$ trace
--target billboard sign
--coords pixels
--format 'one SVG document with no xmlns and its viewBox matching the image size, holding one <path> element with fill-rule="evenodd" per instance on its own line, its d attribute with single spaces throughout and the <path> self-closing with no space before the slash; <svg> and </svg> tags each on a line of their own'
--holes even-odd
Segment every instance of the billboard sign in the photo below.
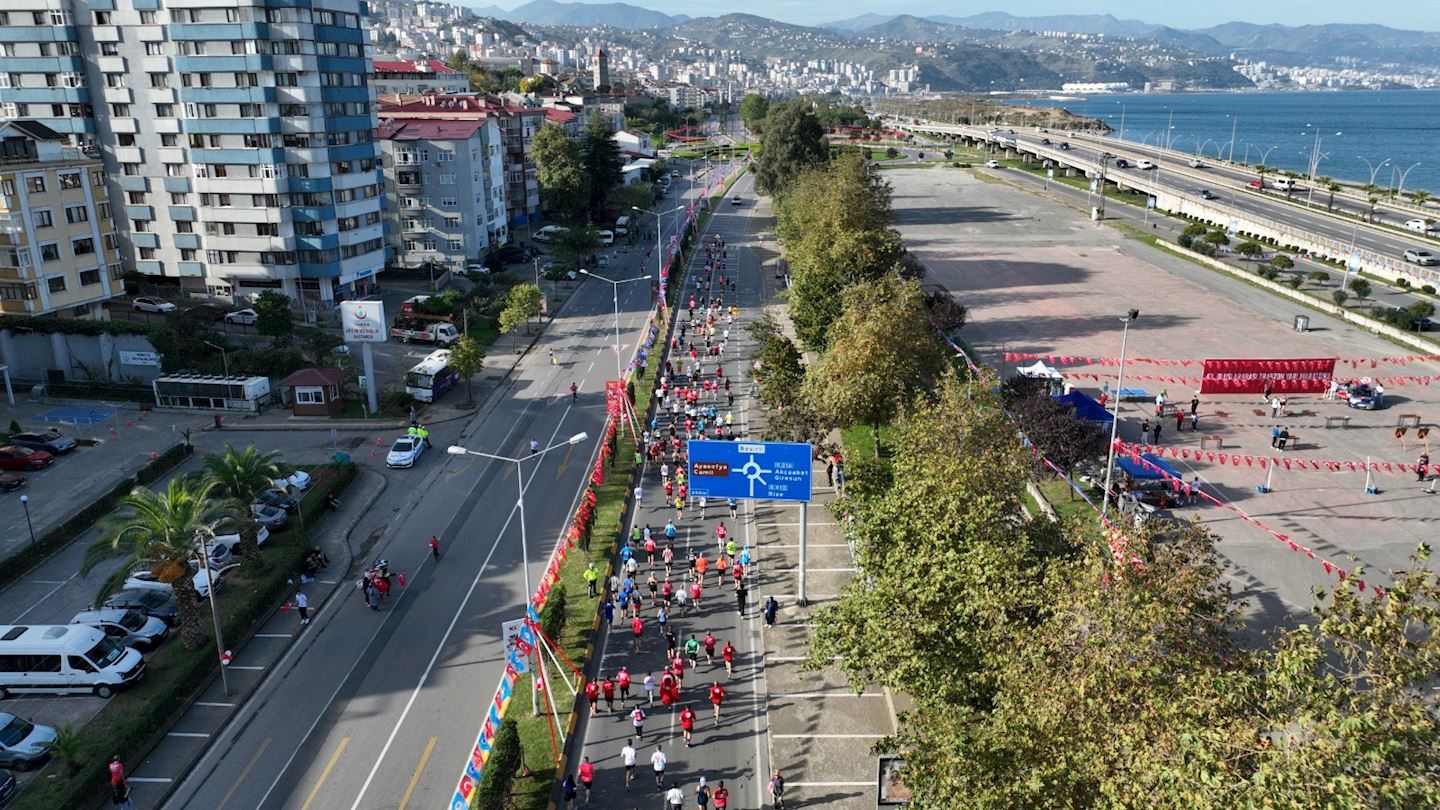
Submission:
<svg viewBox="0 0 1440 810">
<path fill-rule="evenodd" d="M 386 342 L 388 335 L 385 319 L 383 301 L 342 301 L 340 305 L 343 339 L 347 342 Z"/>
<path fill-rule="evenodd" d="M 1227 393 L 1262 394 L 1267 386 L 1275 393 L 1323 393 L 1334 376 L 1335 358 L 1275 359 L 1204 359 L 1201 393 Z"/>
<path fill-rule="evenodd" d="M 687 446 L 690 495 L 700 497 L 793 501 L 810 501 L 813 446 L 805 443 L 690 440 Z"/>
<path fill-rule="evenodd" d="M 126 365 L 138 366 L 142 365 L 147 366 L 160 366 L 161 362 L 160 355 L 155 352 L 144 352 L 128 351 L 120 350 L 119 355 L 121 364 Z"/>
</svg>

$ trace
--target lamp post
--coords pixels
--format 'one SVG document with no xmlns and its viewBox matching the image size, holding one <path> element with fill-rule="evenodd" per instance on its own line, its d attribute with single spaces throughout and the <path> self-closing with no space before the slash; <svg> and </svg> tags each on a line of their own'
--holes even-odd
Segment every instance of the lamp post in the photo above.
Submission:
<svg viewBox="0 0 1440 810">
<path fill-rule="evenodd" d="M 1233 164 L 1233 154 L 1238 125 L 1238 115 L 1231 115 L 1232 119 L 1232 136 L 1230 140 L 1225 160 Z M 1217 160 L 1219 156 L 1217 152 Z"/>
<path fill-rule="evenodd" d="M 663 231 L 663 215 L 683 210 L 686 206 L 680 206 L 655 213 L 632 205 L 632 210 L 640 214 L 655 216 L 657 221 L 656 230 L 656 250 L 657 268 L 655 276 L 656 280 L 663 279 L 664 273 L 663 262 L 664 262 L 662 245 L 664 236 Z"/>
<path fill-rule="evenodd" d="M 1122 388 L 1129 326 L 1139 315 L 1138 309 L 1131 309 L 1120 319 L 1123 324 L 1121 352 L 1114 408 L 1112 414 L 1112 425 L 1102 500 L 1101 523 L 1105 522 L 1108 512 L 1115 454 L 1115 446 L 1118 429 L 1118 414 Z"/>
<path fill-rule="evenodd" d="M 1370 160 L 1364 156 L 1356 156 L 1365 163 L 1371 172 L 1368 185 L 1373 186 L 1379 170 L 1391 161 L 1388 157 L 1377 164 L 1372 164 Z"/>
<path fill-rule="evenodd" d="M 612 284 L 612 299 L 614 307 L 615 352 L 617 369 L 616 380 L 623 379 L 623 372 L 620 349 L 620 330 L 618 316 L 618 289 L 621 284 L 638 281 L 648 280 L 653 277 L 648 274 L 620 280 L 612 280 L 596 274 L 582 268 L 580 272 L 588 277 Z"/>
<path fill-rule="evenodd" d="M 1272 145 L 1262 151 L 1259 165 L 1266 165 L 1266 161 L 1268 160 L 1268 155 L 1279 145 Z"/>
<path fill-rule="evenodd" d="M 1314 146 L 1313 144 L 1309 166 L 1309 188 L 1307 192 L 1306 204 L 1308 208 L 1313 198 L 1315 179 L 1319 164 L 1324 157 L 1319 150 L 1324 137 L 1316 127 Z M 1333 135 L 1337 137 L 1343 135 L 1343 131 L 1338 131 Z"/>
<path fill-rule="evenodd" d="M 214 539 L 214 534 L 206 527 L 201 533 L 197 533 L 192 549 L 198 570 L 205 572 L 205 578 L 209 591 L 209 602 L 215 636 L 217 657 L 220 667 L 223 694 L 230 696 L 226 672 L 228 665 L 225 655 L 225 648 L 218 616 L 216 582 L 205 551 L 209 541 Z"/>
<path fill-rule="evenodd" d="M 228 367 L 228 353 L 225 347 L 220 346 L 209 341 L 201 341 L 206 345 L 219 350 L 222 354 L 222 360 L 225 376 L 229 378 Z"/>
<path fill-rule="evenodd" d="M 36 540 L 32 522 L 28 507 L 29 495 L 20 495 L 20 501 L 24 510 L 31 543 L 34 544 Z"/>
<path fill-rule="evenodd" d="M 1392 195 L 1392 199 L 1396 196 L 1403 196 L 1403 189 L 1406 177 L 1411 170 L 1422 164 L 1418 161 L 1399 173 L 1399 184 L 1395 195 Z"/>
<path fill-rule="evenodd" d="M 528 607 L 533 596 L 529 570 L 528 553 L 528 541 L 525 522 L 524 501 L 525 490 L 523 475 L 523 462 L 526 458 L 515 458 L 473 450 L 457 445 L 452 445 L 447 448 L 448 455 L 458 456 L 471 455 L 515 464 L 518 496 L 517 505 L 521 537 L 522 557 L 522 566 L 525 600 L 528 615 Z M 566 440 L 530 454 L 527 458 L 536 459 L 557 448 L 576 445 L 588 440 L 588 432 L 579 432 Z M 538 716 L 538 707 L 532 699 L 532 716 Z"/>
</svg>

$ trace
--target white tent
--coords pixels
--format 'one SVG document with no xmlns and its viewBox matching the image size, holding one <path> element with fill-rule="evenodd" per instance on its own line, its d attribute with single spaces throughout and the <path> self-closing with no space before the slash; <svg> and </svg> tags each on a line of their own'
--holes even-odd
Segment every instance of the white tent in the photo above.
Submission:
<svg viewBox="0 0 1440 810">
<path fill-rule="evenodd" d="M 1056 380 L 1062 380 L 1064 376 L 1054 368 L 1048 366 L 1042 361 L 1037 360 L 1033 365 L 1017 367 L 1016 371 L 1019 375 L 1030 378 L 1038 378 Z"/>
</svg>

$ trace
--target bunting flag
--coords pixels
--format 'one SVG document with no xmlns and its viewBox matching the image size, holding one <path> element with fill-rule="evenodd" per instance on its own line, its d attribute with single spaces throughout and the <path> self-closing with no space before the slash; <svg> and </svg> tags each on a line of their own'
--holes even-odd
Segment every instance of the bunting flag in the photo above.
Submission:
<svg viewBox="0 0 1440 810">
<path fill-rule="evenodd" d="M 1244 466 L 1265 469 L 1270 465 L 1281 466 L 1288 470 L 1295 468 L 1337 473 L 1347 471 L 1381 473 L 1396 475 L 1415 475 L 1421 472 L 1421 464 L 1384 461 L 1372 461 L 1368 463 L 1362 461 L 1307 459 L 1284 456 L 1270 457 L 1219 453 L 1166 446 L 1134 444 L 1116 439 L 1117 450 L 1128 455 L 1138 456 L 1144 454 L 1213 463 L 1234 467 Z"/>
<path fill-rule="evenodd" d="M 1020 362 L 1041 360 L 1050 365 L 1063 366 L 1077 365 L 1081 366 L 1092 365 L 1116 367 L 1121 365 L 1120 358 L 1079 355 L 1060 355 L 1045 353 L 1007 352 L 1003 352 L 1003 361 L 1008 362 Z M 1375 369 L 1382 365 L 1409 365 L 1415 363 L 1440 361 L 1440 354 L 1390 356 L 1377 358 L 1334 358 L 1337 365 L 1346 365 L 1355 370 L 1365 367 Z M 1124 365 L 1157 365 L 1187 368 L 1202 361 L 1190 359 L 1135 357 L 1126 357 Z M 1287 361 L 1291 358 L 1273 358 L 1277 362 Z"/>
</svg>

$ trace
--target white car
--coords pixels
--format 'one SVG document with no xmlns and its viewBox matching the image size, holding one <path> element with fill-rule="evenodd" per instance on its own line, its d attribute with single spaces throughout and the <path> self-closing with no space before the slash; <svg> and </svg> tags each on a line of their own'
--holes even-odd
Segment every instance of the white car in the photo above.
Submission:
<svg viewBox="0 0 1440 810">
<path fill-rule="evenodd" d="M 175 311 L 177 308 L 175 304 L 158 298 L 150 297 L 138 297 L 133 300 L 132 306 L 135 311 L 161 313 L 167 313 Z"/>
<path fill-rule="evenodd" d="M 139 589 L 162 590 L 173 594 L 174 590 L 170 582 L 161 582 L 149 567 L 141 567 L 132 571 L 122 585 L 123 589 Z M 208 598 L 212 590 L 211 585 L 212 581 L 218 587 L 221 582 L 220 574 L 208 565 L 205 571 L 198 571 L 191 561 L 192 583 L 200 600 Z"/>
<path fill-rule="evenodd" d="M 997 160 L 991 159 L 985 163 L 986 168 L 996 169 L 1001 168 L 1001 163 Z"/>
<path fill-rule="evenodd" d="M 1137 162 L 1136 167 L 1141 170 L 1150 170 L 1155 168 L 1155 164 L 1147 159 L 1142 159 Z"/>
<path fill-rule="evenodd" d="M 218 521 L 210 527 L 212 531 L 217 532 L 212 540 L 207 543 L 207 552 L 211 560 L 212 567 L 223 569 L 234 561 L 233 557 L 238 556 L 238 548 L 240 540 L 239 532 L 218 533 Z M 263 547 L 270 535 L 269 529 L 262 524 L 257 527 L 256 543 L 257 547 Z"/>
<path fill-rule="evenodd" d="M 1188 164 L 1191 168 L 1200 169 L 1205 168 L 1204 163 L 1198 159 L 1191 159 Z"/>
<path fill-rule="evenodd" d="M 311 478 L 309 474 L 302 470 L 297 470 L 286 478 L 271 479 L 274 487 L 283 491 L 287 492 L 292 488 L 297 491 L 302 492 L 308 489 L 311 484 Z"/>
<path fill-rule="evenodd" d="M 742 203 L 742 199 L 740 195 L 734 195 L 732 198 L 732 205 L 736 206 L 740 206 Z"/>
<path fill-rule="evenodd" d="M 1440 264 L 1440 257 L 1426 250 L 1408 249 L 1403 254 L 1404 261 L 1424 266 L 1431 266 Z"/>
<path fill-rule="evenodd" d="M 1411 219 L 1406 222 L 1404 228 L 1421 233 L 1431 234 L 1438 230 L 1434 219 Z"/>
<path fill-rule="evenodd" d="M 600 243 L 605 246 L 613 245 L 615 240 L 615 236 L 613 232 L 609 230 L 602 230 L 598 232 Z"/>
<path fill-rule="evenodd" d="M 258 313 L 253 308 L 245 308 L 228 313 L 223 317 L 224 322 L 230 324 L 247 325 L 245 326 L 254 325 L 258 320 Z"/>
<path fill-rule="evenodd" d="M 387 455 L 386 462 L 389 468 L 411 468 L 423 453 L 424 449 L 424 441 L 417 437 L 407 435 L 396 439 Z"/>
<path fill-rule="evenodd" d="M 465 272 L 482 273 L 489 273 L 491 269 L 483 264 L 473 263 L 465 265 Z"/>
</svg>

